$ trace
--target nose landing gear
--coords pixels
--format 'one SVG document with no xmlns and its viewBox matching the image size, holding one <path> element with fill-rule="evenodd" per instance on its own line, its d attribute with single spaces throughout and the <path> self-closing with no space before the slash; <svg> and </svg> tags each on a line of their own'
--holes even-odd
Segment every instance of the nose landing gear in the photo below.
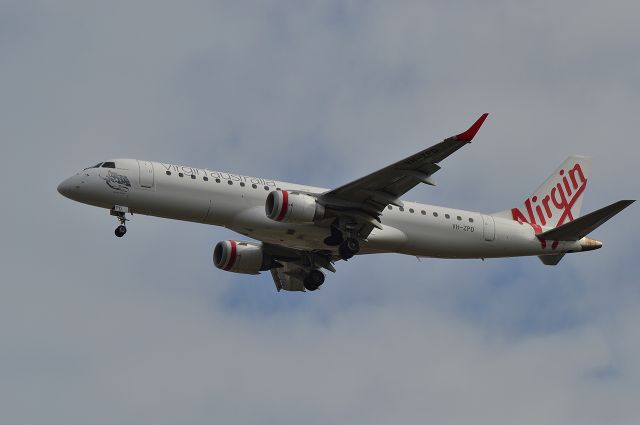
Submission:
<svg viewBox="0 0 640 425">
<path fill-rule="evenodd" d="M 119 225 L 115 230 L 115 236 L 117 237 L 121 237 L 125 235 L 127 230 L 125 225 Z"/>
<path fill-rule="evenodd" d="M 110 215 L 116 216 L 119 221 L 120 225 L 116 228 L 114 232 L 115 236 L 119 238 L 124 236 L 127 231 L 126 225 L 126 221 L 130 221 L 125 216 L 126 212 L 128 212 L 128 207 L 123 207 L 117 206 L 110 210 Z"/>
</svg>

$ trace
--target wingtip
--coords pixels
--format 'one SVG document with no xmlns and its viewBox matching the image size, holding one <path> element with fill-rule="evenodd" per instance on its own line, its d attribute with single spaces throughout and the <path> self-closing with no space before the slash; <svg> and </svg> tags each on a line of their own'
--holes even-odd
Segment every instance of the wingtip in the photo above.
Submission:
<svg viewBox="0 0 640 425">
<path fill-rule="evenodd" d="M 466 131 L 455 136 L 456 140 L 467 142 L 471 142 L 488 116 L 488 113 L 485 113 L 480 116 L 472 126 Z"/>
</svg>

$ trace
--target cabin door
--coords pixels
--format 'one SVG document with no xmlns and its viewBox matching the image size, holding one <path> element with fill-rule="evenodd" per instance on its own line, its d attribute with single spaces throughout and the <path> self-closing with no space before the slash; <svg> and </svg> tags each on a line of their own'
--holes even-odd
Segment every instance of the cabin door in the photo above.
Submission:
<svg viewBox="0 0 640 425">
<path fill-rule="evenodd" d="M 139 180 L 140 186 L 145 188 L 149 188 L 153 187 L 154 183 L 154 174 L 153 163 L 149 161 L 138 161 L 139 167 Z"/>
</svg>

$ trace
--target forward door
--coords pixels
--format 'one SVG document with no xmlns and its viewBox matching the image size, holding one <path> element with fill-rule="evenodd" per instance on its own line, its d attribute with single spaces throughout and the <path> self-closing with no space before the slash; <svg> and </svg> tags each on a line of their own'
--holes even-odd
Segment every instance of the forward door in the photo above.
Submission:
<svg viewBox="0 0 640 425">
<path fill-rule="evenodd" d="M 152 188 L 154 184 L 154 172 L 153 163 L 149 161 L 138 161 L 139 167 L 139 182 L 141 187 L 148 188 Z"/>
</svg>

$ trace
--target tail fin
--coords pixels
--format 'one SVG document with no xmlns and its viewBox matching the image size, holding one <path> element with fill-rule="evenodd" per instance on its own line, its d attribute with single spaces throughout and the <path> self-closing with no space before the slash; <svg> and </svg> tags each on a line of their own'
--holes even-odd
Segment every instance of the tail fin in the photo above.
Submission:
<svg viewBox="0 0 640 425">
<path fill-rule="evenodd" d="M 493 215 L 511 219 L 532 225 L 538 234 L 542 232 L 541 227 L 550 227 L 554 228 L 571 221 L 579 216 L 584 192 L 586 188 L 590 165 L 590 158 L 582 156 L 569 156 L 554 172 L 531 196 L 526 199 L 520 207 L 498 213 Z"/>
</svg>

